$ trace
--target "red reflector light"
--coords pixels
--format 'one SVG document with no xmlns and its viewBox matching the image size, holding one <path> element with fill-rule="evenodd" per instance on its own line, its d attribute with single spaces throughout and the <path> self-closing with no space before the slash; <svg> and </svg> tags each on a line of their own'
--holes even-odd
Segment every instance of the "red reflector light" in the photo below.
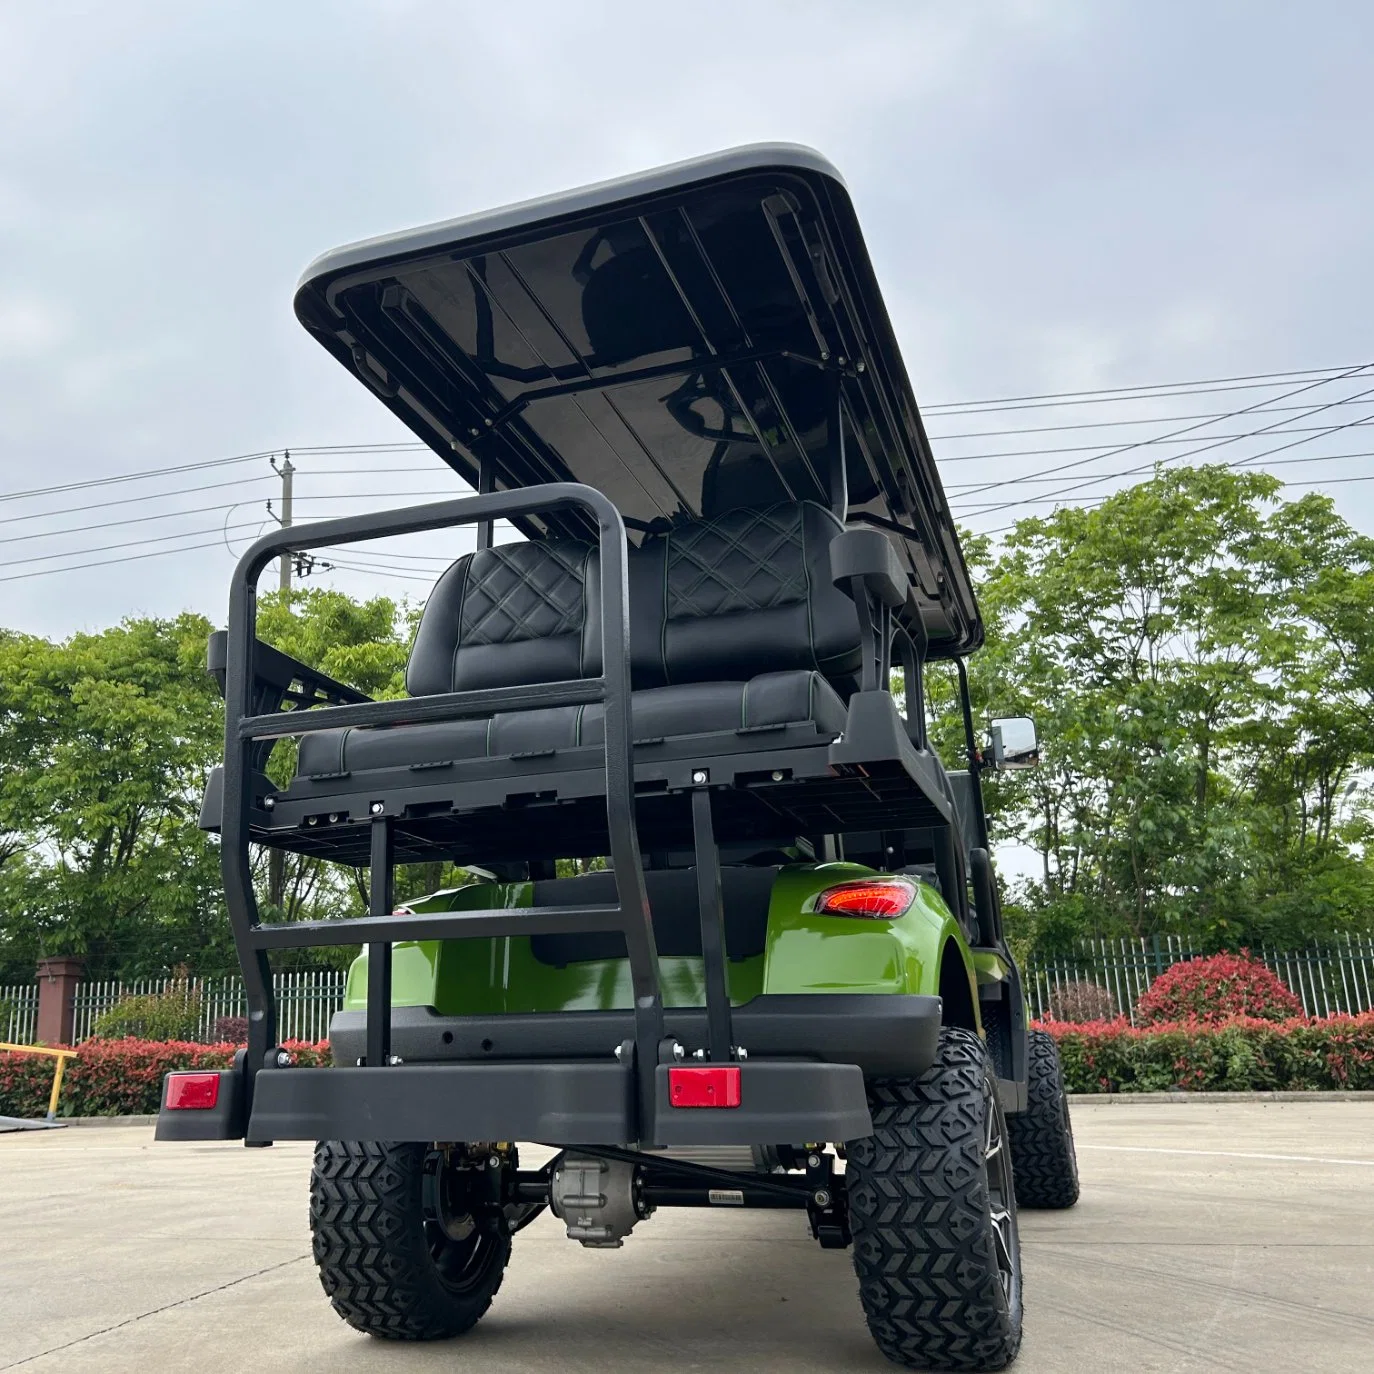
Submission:
<svg viewBox="0 0 1374 1374">
<path fill-rule="evenodd" d="M 207 1110 L 217 1107 L 220 1084 L 219 1071 L 209 1072 L 174 1073 L 169 1075 L 167 1080 L 165 1105 L 168 1110 Z"/>
<path fill-rule="evenodd" d="M 683 1108 L 735 1108 L 741 1105 L 741 1069 L 737 1066 L 669 1067 L 670 1102 L 672 1106 Z"/>
<path fill-rule="evenodd" d="M 884 879 L 880 880 L 861 880 L 836 886 L 825 891 L 817 898 L 815 909 L 818 914 L 876 919 L 891 919 L 903 915 L 912 905 L 916 896 L 916 884 L 904 879 Z"/>
</svg>

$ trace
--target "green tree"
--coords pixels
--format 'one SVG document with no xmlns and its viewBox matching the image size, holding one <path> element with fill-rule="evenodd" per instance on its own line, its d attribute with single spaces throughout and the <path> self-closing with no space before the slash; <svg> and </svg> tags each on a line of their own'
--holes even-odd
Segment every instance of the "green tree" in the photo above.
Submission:
<svg viewBox="0 0 1374 1374">
<path fill-rule="evenodd" d="M 192 973 L 221 973 L 236 967 L 220 882 L 218 842 L 196 825 L 206 776 L 222 755 L 223 706 L 203 663 L 210 622 L 189 613 L 173 620 L 140 619 L 62 642 L 0 631 L 0 981 L 27 981 L 38 956 L 57 953 L 83 954 L 92 976 L 151 976 L 184 963 Z M 289 653 L 377 697 L 399 696 L 416 610 L 381 598 L 357 602 L 335 591 L 315 588 L 263 598 L 259 634 Z M 267 920 L 336 917 L 357 912 L 365 899 L 358 875 L 313 860 L 274 851 L 254 854 L 262 912 Z M 402 899 L 456 878 L 446 865 L 426 865 L 400 874 L 397 892 Z M 350 951 L 304 950 L 278 956 L 278 966 L 348 958 Z M 294 746 L 283 742 L 274 753 L 270 771 L 284 784 L 294 768 Z"/>
<path fill-rule="evenodd" d="M 1282 504 L 1277 480 L 1265 474 L 1210 467 L 1167 471 L 1096 506 L 1021 521 L 983 577 L 980 594 L 990 626 L 989 647 L 972 661 L 976 698 L 1003 714 L 1021 711 L 1037 718 L 1045 745 L 1040 771 L 996 780 L 996 833 L 1035 846 L 1042 858 L 1041 879 L 1021 897 L 1040 938 L 1054 944 L 1084 935 L 1182 933 L 1218 944 L 1269 935 L 1297 940 L 1355 919 L 1365 866 L 1336 832 L 1335 803 L 1350 779 L 1369 764 L 1370 623 L 1374 616 L 1370 549 L 1320 497 Z M 1308 902 L 1298 894 L 1310 887 L 1325 894 Z"/>
<path fill-rule="evenodd" d="M 171 621 L 131 620 L 102 633 L 77 635 L 63 645 L 16 634 L 0 638 L 0 827 L 8 835 L 3 930 L 5 947 L 23 955 L 73 953 L 85 955 L 94 973 L 161 970 L 167 948 L 199 950 L 208 959 L 227 950 L 227 930 L 218 916 L 216 852 L 195 826 L 207 762 L 222 736 L 222 715 L 202 664 L 208 622 L 189 613 Z"/>
</svg>

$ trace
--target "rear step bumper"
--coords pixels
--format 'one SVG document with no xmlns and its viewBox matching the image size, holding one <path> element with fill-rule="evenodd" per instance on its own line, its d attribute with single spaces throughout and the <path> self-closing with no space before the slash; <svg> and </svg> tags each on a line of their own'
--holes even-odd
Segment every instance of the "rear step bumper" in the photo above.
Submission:
<svg viewBox="0 0 1374 1374">
<path fill-rule="evenodd" d="M 733 1037 L 754 1059 L 780 1057 L 858 1066 L 866 1077 L 920 1075 L 935 1061 L 941 1018 L 941 998 L 927 995 L 859 993 L 765 994 L 732 1009 Z M 634 1034 L 631 1011 L 592 1011 L 484 1016 L 444 1016 L 427 1007 L 397 1007 L 392 1012 L 391 1051 L 408 1065 L 457 1062 L 486 1064 L 514 1060 L 571 1060 L 600 1058 Z M 331 1021 L 330 1038 L 336 1065 L 354 1065 L 365 1056 L 366 1013 L 343 1010 Z M 703 1008 L 665 1009 L 666 1032 L 690 1047 L 706 1042 L 706 1014 Z"/>
<path fill-rule="evenodd" d="M 527 1140 L 550 1144 L 629 1145 L 638 1141 L 633 1070 L 608 1055 L 604 1060 L 465 1064 L 403 1064 L 383 1068 L 265 1069 L 255 1076 L 251 1114 L 245 1128 L 240 1112 L 162 1110 L 157 1129 L 158 1139 L 246 1139 L 252 1145 L 278 1140 L 435 1141 Z M 872 1134 L 862 1072 L 854 1065 L 750 1061 L 740 1065 L 740 1105 L 729 1108 L 675 1108 L 668 1099 L 669 1065 L 657 1068 L 655 1146 L 775 1144 L 849 1140 Z M 224 1084 L 222 1101 L 241 1100 L 238 1084 Z M 236 1070 L 221 1071 L 231 1081 Z"/>
<path fill-rule="evenodd" d="M 767 1145 L 852 1140 L 872 1133 L 864 1078 L 921 1075 L 936 1058 L 942 1007 L 936 995 L 838 994 L 765 994 L 733 1010 L 733 1034 L 750 1056 L 740 1063 L 741 1097 L 739 1107 L 680 1108 L 670 1105 L 667 1064 L 656 1069 L 652 1142 L 640 1130 L 632 1063 L 615 1058 L 615 1047 L 633 1039 L 632 1012 L 600 1011 L 463 1017 L 438 1015 L 430 1008 L 394 1008 L 390 1044 L 400 1062 L 386 1067 L 354 1067 L 365 1053 L 366 1013 L 340 1012 L 331 1025 L 334 1069 L 263 1068 L 254 1077 L 249 1111 L 242 1053 L 233 1069 L 224 1070 L 214 1110 L 169 1110 L 165 1095 L 156 1138 L 166 1140 L 271 1140 L 448 1141 L 523 1140 L 550 1144 Z M 666 1032 L 690 1048 L 705 1042 L 705 1010 L 687 1007 L 666 1011 Z"/>
</svg>

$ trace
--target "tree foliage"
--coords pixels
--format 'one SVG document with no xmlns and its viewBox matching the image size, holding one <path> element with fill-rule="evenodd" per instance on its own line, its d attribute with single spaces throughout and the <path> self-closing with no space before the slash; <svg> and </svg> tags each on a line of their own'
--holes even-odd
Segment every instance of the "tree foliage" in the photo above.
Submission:
<svg viewBox="0 0 1374 1374">
<path fill-rule="evenodd" d="M 0 631 L 0 982 L 26 981 L 41 955 L 82 954 L 92 976 L 142 977 L 184 964 L 194 973 L 221 973 L 236 968 L 222 897 L 218 843 L 196 826 L 205 779 L 223 751 L 223 707 L 204 665 L 210 622 L 189 612 L 173 620 L 131 619 L 107 630 L 58 642 Z M 258 627 L 262 638 L 371 694 L 400 695 L 413 613 L 383 597 L 359 603 L 335 591 L 313 589 L 264 598 Z M 314 861 L 287 856 L 279 889 L 274 895 L 266 855 L 254 857 L 265 918 L 355 915 L 361 906 L 355 881 Z M 289 774 L 292 754 L 279 746 L 272 771 Z"/>
<path fill-rule="evenodd" d="M 1169 470 L 1100 504 L 1020 521 L 995 559 L 985 552 L 980 596 L 990 631 L 988 648 L 972 660 L 975 698 L 992 713 L 1033 715 L 1043 740 L 1041 769 L 997 778 L 989 793 L 996 837 L 1029 845 L 1040 855 L 1040 875 L 1020 893 L 1022 938 L 1041 948 L 1061 947 L 1083 936 L 1150 935 L 1177 931 L 1216 945 L 1296 941 L 1367 921 L 1374 904 L 1374 872 L 1362 856 L 1367 826 L 1358 809 L 1361 780 L 1374 761 L 1370 721 L 1374 689 L 1374 542 L 1353 532 L 1321 495 L 1281 503 L 1278 480 L 1266 474 L 1208 467 Z"/>
</svg>

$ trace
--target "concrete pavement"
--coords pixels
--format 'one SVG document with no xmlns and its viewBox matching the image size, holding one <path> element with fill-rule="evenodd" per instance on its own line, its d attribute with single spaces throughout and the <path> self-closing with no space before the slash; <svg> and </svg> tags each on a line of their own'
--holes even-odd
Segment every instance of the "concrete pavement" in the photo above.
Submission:
<svg viewBox="0 0 1374 1374">
<path fill-rule="evenodd" d="M 566 1241 L 556 1220 L 545 1215 L 517 1238 L 512 1264 L 492 1310 L 470 1337 L 437 1346 L 393 1346 L 359 1336 L 334 1317 L 315 1277 L 305 1219 L 309 1147 L 292 1144 L 254 1152 L 235 1145 L 154 1145 L 149 1129 L 111 1127 L 0 1136 L 0 1370 L 49 1371 L 339 1371 L 603 1374 L 653 1370 L 862 1371 L 891 1369 L 868 1343 L 847 1254 L 820 1252 L 793 1213 L 660 1211 L 615 1252 L 588 1252 Z M 1366 1371 L 1374 1369 L 1374 1102 L 1230 1102 L 1120 1107 L 1085 1103 L 1075 1108 L 1085 1199 L 1068 1214 L 1022 1213 L 1027 1322 L 1018 1374 L 1144 1374 L 1148 1371 Z"/>
</svg>

